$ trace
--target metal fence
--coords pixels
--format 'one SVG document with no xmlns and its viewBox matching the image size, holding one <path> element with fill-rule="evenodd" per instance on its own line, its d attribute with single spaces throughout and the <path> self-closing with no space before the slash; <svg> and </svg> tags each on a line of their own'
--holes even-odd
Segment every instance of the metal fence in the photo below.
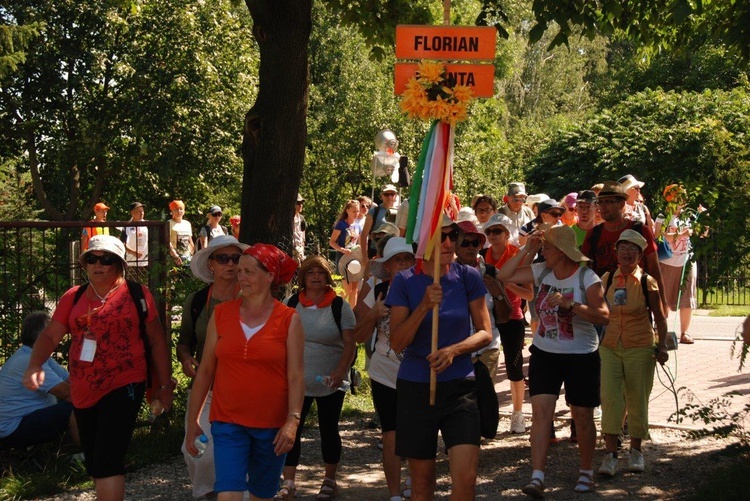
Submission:
<svg viewBox="0 0 750 501">
<path fill-rule="evenodd" d="M 95 223 L 91 221 L 54 222 L 28 221 L 24 222 L 0 222 L 0 325 L 0 366 L 17 349 L 22 318 L 32 311 L 42 309 L 53 311 L 59 299 L 70 287 L 80 284 L 84 280 L 79 263 L 81 233 L 83 228 L 95 226 L 110 228 L 110 234 L 120 234 L 116 228 L 138 226 L 148 227 L 148 267 L 128 267 L 126 276 L 146 284 L 153 293 L 162 323 L 167 327 L 167 268 L 164 264 L 168 239 L 168 223 L 155 221 Z"/>
<path fill-rule="evenodd" d="M 750 267 L 747 262 L 748 256 L 738 256 L 737 267 L 729 273 L 719 273 L 718 268 L 718 251 L 702 255 L 698 260 L 698 277 L 697 284 L 699 291 L 698 306 L 716 306 L 721 305 L 744 306 L 750 305 L 750 284 L 748 280 L 750 273 Z"/>
</svg>

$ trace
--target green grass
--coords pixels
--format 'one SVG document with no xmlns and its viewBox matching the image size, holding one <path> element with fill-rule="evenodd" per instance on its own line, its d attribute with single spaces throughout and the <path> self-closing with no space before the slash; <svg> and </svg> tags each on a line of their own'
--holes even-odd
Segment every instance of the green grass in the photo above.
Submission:
<svg viewBox="0 0 750 501">
<path fill-rule="evenodd" d="M 717 317 L 724 316 L 728 316 L 745 317 L 750 314 L 750 305 L 746 306 L 734 305 L 718 305 L 714 306 L 707 306 L 710 311 L 709 316 Z"/>
</svg>

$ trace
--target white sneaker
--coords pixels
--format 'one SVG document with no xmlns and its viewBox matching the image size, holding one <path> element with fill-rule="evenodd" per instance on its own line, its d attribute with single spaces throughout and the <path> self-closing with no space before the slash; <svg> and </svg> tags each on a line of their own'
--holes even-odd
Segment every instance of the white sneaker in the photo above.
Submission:
<svg viewBox="0 0 750 501">
<path fill-rule="evenodd" d="M 510 432 L 516 434 L 521 434 L 526 432 L 525 419 L 522 411 L 513 411 L 511 417 Z"/>
<path fill-rule="evenodd" d="M 599 407 L 595 407 L 593 413 L 593 418 L 596 420 L 600 420 L 602 416 L 602 413 L 601 406 L 597 406 Z"/>
<path fill-rule="evenodd" d="M 614 457 L 614 453 L 607 453 L 604 458 L 602 464 L 598 470 L 598 474 L 603 476 L 612 477 L 615 475 L 617 468 L 617 463 L 618 459 Z"/>
<path fill-rule="evenodd" d="M 631 448 L 628 461 L 628 471 L 633 472 L 641 472 L 645 471 L 645 461 L 642 452 Z"/>
</svg>

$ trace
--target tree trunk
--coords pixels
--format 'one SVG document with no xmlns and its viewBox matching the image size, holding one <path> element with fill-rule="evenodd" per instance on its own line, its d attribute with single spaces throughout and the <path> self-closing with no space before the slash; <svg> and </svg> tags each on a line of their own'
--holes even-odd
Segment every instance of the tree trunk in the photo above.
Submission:
<svg viewBox="0 0 750 501">
<path fill-rule="evenodd" d="M 241 209 L 242 219 L 240 239 L 248 243 L 262 242 L 275 244 L 291 254 L 291 238 L 294 208 L 302 174 L 306 141 L 306 120 L 309 84 L 308 45 L 312 22 L 312 0 L 245 0 L 254 23 L 253 32 L 260 50 L 259 93 L 255 104 L 245 116 L 242 150 L 244 166 Z"/>
</svg>

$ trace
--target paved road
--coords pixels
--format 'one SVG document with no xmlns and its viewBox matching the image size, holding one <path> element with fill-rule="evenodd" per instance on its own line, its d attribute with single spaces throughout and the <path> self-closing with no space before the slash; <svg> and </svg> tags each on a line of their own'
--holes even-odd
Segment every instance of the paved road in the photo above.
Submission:
<svg viewBox="0 0 750 501">
<path fill-rule="evenodd" d="M 709 317 L 705 310 L 697 310 L 689 330 L 696 342 L 692 345 L 679 345 L 677 352 L 670 352 L 670 362 L 664 366 L 674 377 L 674 386 L 677 390 L 678 400 L 676 404 L 674 394 L 664 386 L 670 384 L 663 371 L 657 367 L 650 405 L 650 421 L 652 425 L 697 428 L 704 427 L 702 423 L 684 419 L 678 425 L 672 417 L 678 407 L 682 408 L 688 404 L 705 404 L 713 399 L 731 392 L 737 392 L 742 394 L 731 399 L 731 409 L 738 409 L 747 402 L 750 394 L 750 355 L 745 368 L 738 372 L 739 363 L 738 354 L 730 355 L 736 331 L 743 319 L 739 317 Z M 499 395 L 501 412 L 511 412 L 509 383 L 506 378 L 501 354 L 500 377 L 496 389 Z M 560 398 L 557 403 L 556 414 L 558 419 L 568 419 L 570 415 L 564 402 L 564 398 Z M 530 334 L 527 329 L 527 346 L 524 351 L 525 361 L 528 365 Z M 528 395 L 523 409 L 527 416 L 532 415 Z M 673 330 L 673 317 L 669 318 L 669 329 Z M 737 348 L 741 350 L 741 344 L 737 343 Z"/>
</svg>

